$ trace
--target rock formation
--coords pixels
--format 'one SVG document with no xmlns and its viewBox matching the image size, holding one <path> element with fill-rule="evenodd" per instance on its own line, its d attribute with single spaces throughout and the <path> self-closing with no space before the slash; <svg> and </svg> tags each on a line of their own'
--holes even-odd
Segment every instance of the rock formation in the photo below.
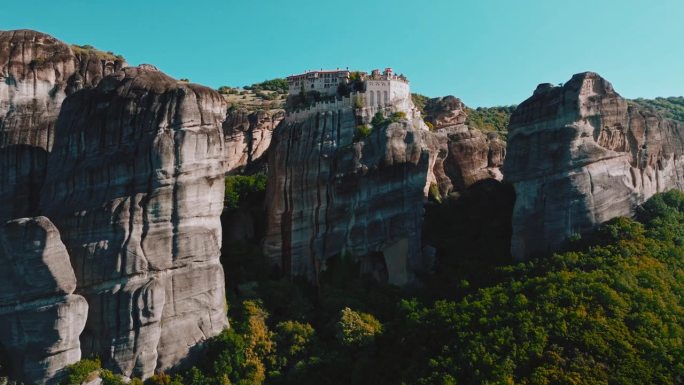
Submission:
<svg viewBox="0 0 684 385">
<path fill-rule="evenodd" d="M 157 370 L 168 370 L 190 353 L 190 349 L 199 342 L 218 333 L 226 326 L 223 271 L 219 261 L 221 234 L 219 217 L 222 210 L 224 184 L 223 139 L 221 127 L 225 112 L 224 100 L 215 91 L 196 85 L 176 81 L 149 65 L 124 69 L 104 78 L 96 87 L 73 94 L 64 101 L 56 126 L 55 141 L 48 158 L 47 178 L 42 189 L 40 211 L 55 223 L 69 252 L 77 281 L 77 292 L 87 299 L 89 310 L 81 348 L 84 356 L 98 355 L 105 366 L 125 375 L 147 377 Z"/>
<path fill-rule="evenodd" d="M 227 168 L 228 172 L 250 165 L 261 159 L 270 145 L 273 132 L 275 128 L 283 119 L 285 115 L 284 110 L 264 110 L 250 111 L 244 108 L 229 108 L 223 126 L 225 142 Z"/>
<path fill-rule="evenodd" d="M 504 169 L 505 179 L 514 184 L 516 195 L 513 223 L 512 256 L 517 259 L 523 259 L 552 250 L 560 245 L 571 235 L 579 234 L 613 217 L 632 214 L 636 206 L 656 193 L 675 188 L 684 190 L 684 129 L 681 123 L 665 119 L 653 111 L 631 106 L 613 88 L 610 83 L 595 73 L 588 72 L 575 75 L 563 86 L 540 84 L 532 96 L 520 105 L 512 115 L 509 128 L 508 149 Z"/>
<path fill-rule="evenodd" d="M 94 86 L 105 76 L 125 66 L 122 58 L 91 49 L 78 49 L 76 53 L 66 44 L 48 35 L 28 30 L 0 31 L 0 168 L 5 171 L 0 174 L 0 219 L 5 219 L 35 215 L 39 197 L 38 193 L 44 177 L 46 156 L 54 144 L 54 126 L 62 103 L 66 96 L 80 89 Z"/>
<path fill-rule="evenodd" d="M 412 271 L 422 268 L 420 245 L 424 195 L 430 169 L 430 153 L 424 136 L 430 133 L 420 119 L 408 119 L 374 128 L 368 137 L 360 137 L 356 128 L 359 121 L 368 121 L 375 111 L 366 111 L 362 117 L 350 107 L 330 111 L 293 114 L 287 117 L 275 131 L 269 157 L 269 179 L 267 187 L 268 223 L 265 242 L 265 253 L 288 274 L 306 275 L 315 280 L 319 271 L 324 268 L 327 258 L 342 255 L 360 256 L 364 270 L 395 284 L 405 284 L 412 280 Z"/>
<path fill-rule="evenodd" d="M 57 228 L 45 217 L 10 220 L 0 227 L 0 324 L 0 344 L 5 348 L 12 372 L 17 374 L 19 380 L 30 384 L 57 383 L 64 367 L 79 360 L 81 356 L 79 336 L 84 327 L 89 306 L 82 296 L 74 294 L 77 284 L 67 251 L 61 240 Z"/>
<path fill-rule="evenodd" d="M 478 181 L 492 178 L 500 181 L 503 176 L 500 170 L 506 154 L 506 143 L 500 139 L 496 132 L 484 132 L 466 125 L 467 115 L 466 107 L 459 99 L 452 96 L 430 99 L 425 106 L 426 121 L 431 123 L 440 144 L 437 146 L 443 160 L 438 161 L 434 171 L 435 175 L 445 175 L 436 181 L 443 195 L 453 189 L 457 191 L 463 191 Z"/>
</svg>

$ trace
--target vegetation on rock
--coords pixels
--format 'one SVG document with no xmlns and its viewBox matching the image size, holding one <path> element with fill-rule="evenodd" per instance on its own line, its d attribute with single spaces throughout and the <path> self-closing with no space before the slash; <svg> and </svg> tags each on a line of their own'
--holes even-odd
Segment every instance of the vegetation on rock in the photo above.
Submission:
<svg viewBox="0 0 684 385">
<path fill-rule="evenodd" d="M 658 97 L 654 99 L 646 99 L 640 98 L 628 101 L 640 107 L 652 108 L 661 113 L 664 117 L 682 122 L 684 122 L 684 97 L 681 96 L 677 97 Z"/>
<path fill-rule="evenodd" d="M 516 108 L 515 104 L 510 106 L 484 107 L 479 107 L 474 109 L 470 108 L 466 108 L 467 117 L 466 124 L 471 127 L 486 131 L 494 131 L 502 133 L 506 133 L 511 114 Z"/>
</svg>

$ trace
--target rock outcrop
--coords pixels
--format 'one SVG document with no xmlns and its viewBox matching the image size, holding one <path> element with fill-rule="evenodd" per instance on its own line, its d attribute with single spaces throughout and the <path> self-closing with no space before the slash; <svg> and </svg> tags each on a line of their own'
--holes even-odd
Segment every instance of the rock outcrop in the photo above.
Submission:
<svg viewBox="0 0 684 385">
<path fill-rule="evenodd" d="M 421 119 L 408 119 L 374 128 L 368 137 L 362 137 L 356 128 L 359 123 L 370 120 L 375 111 L 366 111 L 360 116 L 351 106 L 324 112 L 298 113 L 287 116 L 275 131 L 269 155 L 269 178 L 267 189 L 268 223 L 265 242 L 265 251 L 274 264 L 280 265 L 286 274 L 305 275 L 315 281 L 321 269 L 325 268 L 327 259 L 334 256 L 349 255 L 360 258 L 363 269 L 381 279 L 397 284 L 406 284 L 412 280 L 414 271 L 423 268 L 420 245 L 424 195 L 431 165 L 431 155 L 424 137 L 429 134 Z"/>
<path fill-rule="evenodd" d="M 509 128 L 508 149 L 504 167 L 505 179 L 513 184 L 517 195 L 513 218 L 512 256 L 519 260 L 550 251 L 562 244 L 570 235 L 582 233 L 613 217 L 633 214 L 635 207 L 656 193 L 675 188 L 684 190 L 684 129 L 681 123 L 665 119 L 653 111 L 631 106 L 615 91 L 610 83 L 595 73 L 588 72 L 575 75 L 562 86 L 540 84 L 532 96 L 520 105 L 512 115 Z"/>
<path fill-rule="evenodd" d="M 463 191 L 478 181 L 492 178 L 500 181 L 503 177 L 501 170 L 506 153 L 506 144 L 496 132 L 486 132 L 470 127 L 466 124 L 467 118 L 467 110 L 461 100 L 452 96 L 438 98 L 429 99 L 425 107 L 425 120 L 431 124 L 440 144 L 434 150 L 442 153 L 434 171 L 437 176 L 436 181 L 442 194 L 446 194 L 452 190 Z"/>
<path fill-rule="evenodd" d="M 54 125 L 65 97 L 78 90 L 94 86 L 105 76 L 125 66 L 123 58 L 91 49 L 77 49 L 76 53 L 71 47 L 51 36 L 28 30 L 0 31 L 0 168 L 5 171 L 0 174 L 0 219 L 7 219 L 35 215 L 39 198 L 39 190 L 44 178 L 46 157 L 54 143 Z"/>
<path fill-rule="evenodd" d="M 252 111 L 242 108 L 230 108 L 227 113 L 226 118 L 223 124 L 223 131 L 226 144 L 226 163 L 227 171 L 230 172 L 248 166 L 261 159 L 270 145 L 273 131 L 285 116 L 284 110 L 262 110 Z"/>
<path fill-rule="evenodd" d="M 125 375 L 147 377 L 155 371 L 172 368 L 188 355 L 197 343 L 218 333 L 227 326 L 223 271 L 219 261 L 221 238 L 220 216 L 223 205 L 224 146 L 221 125 L 226 111 L 221 95 L 208 88 L 176 81 L 150 66 L 127 67 L 103 79 L 96 87 L 73 94 L 64 101 L 56 126 L 55 141 L 48 156 L 47 178 L 42 189 L 40 211 L 54 222 L 69 253 L 77 281 L 77 292 L 87 299 L 89 309 L 85 329 L 80 338 L 83 356 L 98 355 L 105 366 Z"/>
<path fill-rule="evenodd" d="M 77 284 L 75 275 L 70 263 L 69 256 L 56 227 L 45 217 L 13 219 L 0 227 L 0 312 L 0 342 L 10 362 L 10 368 L 20 381 L 31 384 L 58 383 L 65 366 L 81 359 L 79 336 L 84 327 L 89 306 L 82 296 L 74 294 Z"/>
</svg>

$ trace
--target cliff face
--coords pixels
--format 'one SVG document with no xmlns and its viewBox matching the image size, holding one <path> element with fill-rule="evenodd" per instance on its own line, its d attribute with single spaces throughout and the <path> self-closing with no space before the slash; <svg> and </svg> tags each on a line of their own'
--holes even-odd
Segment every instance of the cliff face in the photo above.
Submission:
<svg viewBox="0 0 684 385">
<path fill-rule="evenodd" d="M 53 379 L 59 377 L 65 365 L 70 364 L 80 359 L 81 355 L 79 336 L 85 325 L 88 305 L 83 297 L 75 294 L 76 280 L 66 249 L 55 226 L 45 217 L 10 220 L 0 227 L 0 273 L 0 340 L 10 361 L 12 372 L 18 375 L 18 380 L 31 384 L 54 383 Z"/>
<path fill-rule="evenodd" d="M 467 115 L 466 108 L 460 99 L 450 96 L 430 99 L 425 106 L 426 120 L 433 125 L 434 133 L 437 137 L 443 137 L 439 151 L 443 153 L 434 171 L 436 175 L 444 175 L 436 180 L 443 195 L 452 190 L 463 191 L 478 181 L 485 179 L 492 179 L 501 180 L 503 176 L 500 170 L 506 155 L 506 143 L 494 132 L 484 132 L 466 125 Z"/>
<path fill-rule="evenodd" d="M 0 175 L 0 220 L 36 214 L 38 192 L 44 178 L 46 155 L 54 145 L 54 126 L 62 103 L 66 96 L 80 89 L 94 86 L 105 76 L 125 66 L 125 61 L 108 54 L 104 56 L 96 50 L 80 50 L 75 54 L 71 47 L 51 36 L 28 30 L 0 31 L 0 168 L 6 171 Z"/>
<path fill-rule="evenodd" d="M 517 259 L 525 259 L 537 253 L 552 250 L 573 234 L 580 233 L 616 216 L 631 215 L 635 207 L 656 193 L 674 188 L 684 190 L 684 130 L 681 123 L 665 119 L 653 111 L 631 106 L 615 91 L 609 82 L 594 73 L 582 73 L 574 76 L 564 86 L 540 85 L 531 97 L 521 104 L 510 118 L 508 149 L 504 169 L 505 179 L 514 184 L 517 196 L 513 219 L 512 255 Z"/>
<path fill-rule="evenodd" d="M 223 131 L 226 144 L 226 167 L 229 172 L 252 164 L 262 158 L 270 145 L 273 132 L 275 128 L 283 119 L 286 113 L 282 110 L 276 110 L 266 111 L 264 110 L 252 111 L 242 108 L 230 108 L 227 113 L 226 118 L 223 124 Z"/>
<path fill-rule="evenodd" d="M 119 71 L 101 81 L 95 88 L 75 93 L 65 100 L 56 126 L 55 143 L 48 157 L 47 178 L 41 194 L 40 211 L 55 223 L 70 255 L 77 282 L 77 292 L 87 299 L 89 310 L 81 348 L 84 356 L 98 355 L 104 365 L 124 374 L 146 377 L 155 371 L 171 368 L 189 354 L 193 345 L 220 332 L 227 324 L 225 309 L 223 271 L 218 259 L 221 240 L 220 215 L 222 210 L 224 183 L 223 140 L 221 125 L 225 112 L 224 102 L 218 93 L 204 87 L 178 82 L 148 65 Z"/>
<path fill-rule="evenodd" d="M 335 111 L 316 112 L 303 116 L 286 118 L 275 131 L 269 157 L 269 179 L 267 187 L 268 223 L 265 242 L 265 253 L 288 274 L 306 275 L 315 280 L 319 271 L 324 268 L 327 258 L 346 254 L 361 258 L 363 269 L 380 279 L 403 285 L 412 279 L 412 271 L 422 267 L 420 244 L 424 194 L 431 165 L 430 153 L 424 138 L 429 133 L 420 120 L 406 120 L 376 128 L 365 138 L 356 137 L 357 116 L 352 108 L 343 108 Z"/>
</svg>

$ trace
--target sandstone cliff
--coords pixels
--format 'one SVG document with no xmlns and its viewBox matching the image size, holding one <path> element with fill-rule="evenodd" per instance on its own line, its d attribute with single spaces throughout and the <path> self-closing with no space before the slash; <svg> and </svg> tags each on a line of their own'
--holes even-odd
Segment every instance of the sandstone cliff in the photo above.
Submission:
<svg viewBox="0 0 684 385">
<path fill-rule="evenodd" d="M 45 217 L 10 220 L 0 227 L 0 304 L 0 341 L 10 362 L 10 368 L 20 381 L 31 384 L 55 383 L 65 366 L 79 360 L 81 356 L 79 337 L 85 325 L 88 305 L 82 296 L 74 294 L 77 284 L 67 251 L 55 226 Z"/>
<path fill-rule="evenodd" d="M 512 115 L 509 128 L 508 151 L 504 167 L 505 179 L 514 184 L 517 196 L 513 219 L 512 255 L 517 259 L 525 259 L 536 254 L 552 250 L 573 234 L 579 234 L 613 217 L 632 214 L 635 207 L 656 193 L 670 189 L 684 189 L 684 129 L 680 123 L 663 118 L 654 111 L 631 106 L 615 91 L 610 83 L 596 74 L 588 72 L 575 75 L 563 86 L 540 84 L 532 96 L 520 105 Z"/>
<path fill-rule="evenodd" d="M 65 100 L 56 125 L 55 142 L 48 156 L 47 178 L 41 194 L 40 211 L 55 223 L 70 255 L 77 282 L 77 292 L 87 299 L 89 307 L 85 330 L 80 338 L 83 356 L 98 355 L 105 365 L 122 374 L 147 377 L 157 370 L 169 369 L 186 357 L 197 343 L 220 332 L 227 324 L 225 309 L 223 270 L 219 262 L 221 231 L 219 218 L 223 201 L 223 140 L 221 125 L 225 112 L 224 102 L 218 93 L 207 88 L 174 80 L 149 65 L 121 70 L 105 78 L 94 88 L 73 94 Z"/>
<path fill-rule="evenodd" d="M 506 143 L 500 139 L 496 132 L 486 132 L 470 127 L 466 124 L 467 116 L 466 108 L 460 99 L 450 96 L 429 99 L 425 107 L 426 121 L 431 123 L 440 143 L 433 151 L 438 151 L 442 153 L 434 171 L 441 193 L 445 194 L 452 190 L 463 191 L 478 181 L 492 178 L 500 181 L 503 176 L 500 170 L 506 155 Z"/>
<path fill-rule="evenodd" d="M 226 166 L 228 172 L 250 165 L 260 160 L 270 145 L 273 132 L 276 127 L 283 119 L 285 115 L 284 110 L 264 110 L 250 111 L 244 108 L 230 108 L 227 112 L 226 118 L 223 124 L 223 131 L 226 144 Z"/>
<path fill-rule="evenodd" d="M 5 219 L 35 215 L 38 201 L 38 193 L 44 177 L 46 154 L 54 145 L 54 126 L 62 103 L 66 96 L 80 89 L 94 86 L 105 76 L 125 66 L 123 59 L 91 49 L 77 49 L 76 53 L 70 46 L 48 35 L 28 30 L 0 31 L 0 168 L 6 172 L 0 173 L 0 219 Z"/>
<path fill-rule="evenodd" d="M 269 181 L 267 187 L 268 223 L 265 242 L 265 253 L 288 274 L 306 275 L 315 280 L 328 258 L 338 255 L 349 255 L 361 258 L 364 271 L 375 274 L 377 278 L 398 284 L 404 284 L 412 280 L 412 272 L 422 267 L 420 244 L 424 195 L 430 169 L 431 156 L 424 136 L 430 133 L 420 119 L 406 120 L 374 128 L 368 137 L 360 137 L 355 126 L 363 119 L 350 107 L 331 111 L 288 116 L 275 131 L 269 157 Z M 369 119 L 373 112 L 366 112 L 365 119 Z"/>
</svg>

